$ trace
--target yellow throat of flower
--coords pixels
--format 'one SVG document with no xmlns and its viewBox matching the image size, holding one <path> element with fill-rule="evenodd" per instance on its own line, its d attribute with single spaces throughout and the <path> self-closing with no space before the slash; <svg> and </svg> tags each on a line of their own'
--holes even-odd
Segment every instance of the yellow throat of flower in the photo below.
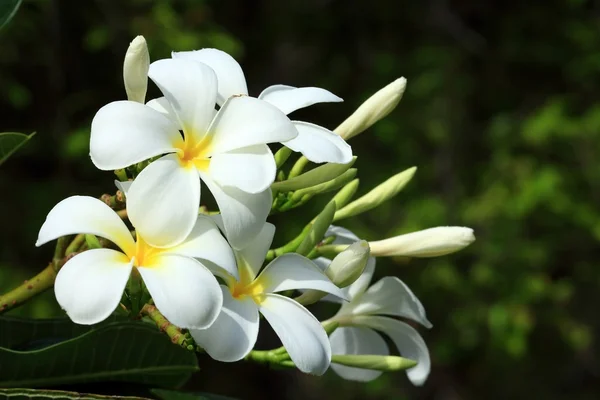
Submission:
<svg viewBox="0 0 600 400">
<path fill-rule="evenodd" d="M 183 141 L 174 146 L 180 150 L 178 154 L 181 165 L 186 168 L 194 167 L 199 170 L 203 171 L 207 171 L 210 163 L 210 158 L 212 151 L 212 146 L 210 134 L 206 134 L 200 141 L 195 141 L 191 135 L 186 135 Z"/>
<path fill-rule="evenodd" d="M 153 258 L 165 251 L 165 249 L 157 248 L 152 246 L 146 242 L 136 233 L 136 242 L 135 249 L 133 254 L 126 254 L 134 260 L 134 266 L 138 267 L 142 266 L 148 268 L 153 266 L 154 262 Z"/>
</svg>

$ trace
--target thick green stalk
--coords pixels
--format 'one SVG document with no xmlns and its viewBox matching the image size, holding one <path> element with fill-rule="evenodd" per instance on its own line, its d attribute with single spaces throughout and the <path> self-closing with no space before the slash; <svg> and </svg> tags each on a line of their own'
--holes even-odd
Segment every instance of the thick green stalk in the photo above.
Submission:
<svg viewBox="0 0 600 400">
<path fill-rule="evenodd" d="M 190 342 L 189 334 L 184 333 L 176 326 L 170 323 L 160 312 L 154 305 L 145 304 L 140 313 L 147 316 L 156 324 L 160 331 L 166 333 L 173 343 L 178 345 L 191 351 L 195 351 L 195 347 Z"/>
<path fill-rule="evenodd" d="M 51 263 L 42 271 L 31 279 L 26 281 L 22 284 L 4 295 L 0 296 L 0 314 L 8 311 L 24 303 L 28 300 L 50 288 L 53 286 L 57 272 L 53 263 Z"/>
</svg>

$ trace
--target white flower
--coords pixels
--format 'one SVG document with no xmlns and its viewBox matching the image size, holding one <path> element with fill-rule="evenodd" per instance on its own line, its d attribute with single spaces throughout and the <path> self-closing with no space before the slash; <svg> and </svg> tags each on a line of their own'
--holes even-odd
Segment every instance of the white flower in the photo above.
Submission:
<svg viewBox="0 0 600 400">
<path fill-rule="evenodd" d="M 296 138 L 281 142 L 293 151 L 300 152 L 311 161 L 318 163 L 326 162 L 346 164 L 352 160 L 352 149 L 339 135 L 323 127 L 306 122 L 298 121 L 293 121 L 299 134 Z M 231 96 L 248 94 L 246 82 L 242 69 L 235 59 L 225 52 L 215 49 L 202 49 L 195 51 L 173 52 L 171 57 L 179 59 L 189 59 L 199 61 L 208 65 L 215 71 L 219 82 L 219 92 L 218 101 L 220 105 Z M 264 90 L 258 98 L 272 104 L 288 114 L 298 109 L 322 102 L 339 102 L 343 100 L 324 89 L 313 87 L 305 87 L 299 88 L 283 85 L 273 85 Z"/>
<path fill-rule="evenodd" d="M 341 326 L 330 335 L 330 340 L 333 354 L 341 354 L 390 355 L 387 344 L 376 331 L 383 333 L 391 339 L 403 357 L 417 361 L 418 365 L 407 370 L 407 375 L 413 384 L 422 385 L 428 377 L 430 369 L 430 361 L 428 349 L 420 334 L 408 324 L 387 316 L 396 316 L 413 320 L 428 328 L 432 326 L 426 317 L 424 308 L 418 299 L 402 281 L 396 277 L 385 277 L 369 287 L 375 267 L 375 258 L 371 259 L 360 278 L 344 290 L 349 302 L 343 303 L 337 314 L 328 321 L 338 321 Z M 344 366 L 332 363 L 331 368 L 339 375 L 347 380 L 369 381 L 378 377 L 383 372 L 379 371 Z M 339 245 L 350 243 L 360 240 L 353 233 L 343 228 L 332 226 L 326 235 L 336 234 Z M 317 261 L 321 266 L 328 265 L 329 260 L 321 258 Z M 329 295 L 328 300 L 337 301 Z"/>
<path fill-rule="evenodd" d="M 220 274 L 227 284 L 221 286 L 223 293 L 223 307 L 221 313 L 213 325 L 203 330 L 191 330 L 191 334 L 198 344 L 204 348 L 211 357 L 220 361 L 232 362 L 244 358 L 252 349 L 256 341 L 259 328 L 259 312 L 264 316 L 281 340 L 292 360 L 301 371 L 319 375 L 323 374 L 329 366 L 331 358 L 331 350 L 327 335 L 320 323 L 308 310 L 294 300 L 275 293 L 295 289 L 315 289 L 342 296 L 343 294 L 309 259 L 293 253 L 282 255 L 270 263 L 258 274 L 272 241 L 275 229 L 273 225 L 266 223 L 260 233 L 242 250 L 235 252 L 239 271 L 239 280 L 227 273 Z"/>
<path fill-rule="evenodd" d="M 259 232 L 271 208 L 270 186 L 275 179 L 276 167 L 273 156 L 266 143 L 290 140 L 297 136 L 296 128 L 279 109 L 265 102 L 246 96 L 228 98 L 216 113 L 217 79 L 213 70 L 204 64 L 186 59 L 164 59 L 150 64 L 149 75 L 166 97 L 152 100 L 145 105 L 129 101 L 117 101 L 102 107 L 94 117 L 91 131 L 90 154 L 95 166 L 104 170 L 123 168 L 153 157 L 168 154 L 153 162 L 140 173 L 130 188 L 127 201 L 133 205 L 129 218 L 136 227 L 144 231 L 147 241 L 158 247 L 170 246 L 186 237 L 194 225 L 200 201 L 200 177 L 213 194 L 223 216 L 227 237 L 234 247 L 243 247 L 245 240 Z"/>
<path fill-rule="evenodd" d="M 73 257 L 58 272 L 55 283 L 55 294 L 58 302 L 74 322 L 81 324 L 95 324 L 105 319 L 117 308 L 133 268 L 138 270 L 158 309 L 174 324 L 183 328 L 204 328 L 214 322 L 220 311 L 223 299 L 217 280 L 206 266 L 216 265 L 232 274 L 237 274 L 233 252 L 211 219 L 204 216 L 196 217 L 192 231 L 184 240 L 167 248 L 155 248 L 145 240 L 145 230 L 138 228 L 136 241 L 121 218 L 103 202 L 95 198 L 84 196 L 72 196 L 58 203 L 50 212 L 40 230 L 36 247 L 62 236 L 78 233 L 97 235 L 113 242 L 120 250 L 103 248 L 88 250 Z M 129 202 L 127 208 L 128 212 L 133 211 Z"/>
</svg>

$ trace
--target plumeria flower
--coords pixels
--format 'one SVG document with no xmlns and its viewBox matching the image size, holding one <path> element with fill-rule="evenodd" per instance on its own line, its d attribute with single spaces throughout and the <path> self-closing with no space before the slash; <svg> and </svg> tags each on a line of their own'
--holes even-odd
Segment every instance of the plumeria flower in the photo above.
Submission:
<svg viewBox="0 0 600 400">
<path fill-rule="evenodd" d="M 137 228 L 143 230 L 147 241 L 157 247 L 168 247 L 182 241 L 193 228 L 198 212 L 200 197 L 200 177 L 212 193 L 222 214 L 227 236 L 232 245 L 239 248 L 245 245 L 244 241 L 259 232 L 271 208 L 270 186 L 275 179 L 276 169 L 274 158 L 266 143 L 291 140 L 299 134 L 285 114 L 271 104 L 246 96 L 231 97 L 222 102 L 219 111 L 214 111 L 217 94 L 217 79 L 213 70 L 205 64 L 183 59 L 166 59 L 151 63 L 148 74 L 165 96 L 143 104 L 131 101 L 116 101 L 102 107 L 94 117 L 91 130 L 90 154 L 95 166 L 104 170 L 123 168 L 157 156 L 162 156 L 148 166 L 137 176 L 128 193 L 128 203 L 133 206 L 129 216 L 137 221 Z"/>
<path fill-rule="evenodd" d="M 428 377 L 430 370 L 430 359 L 427 347 L 423 339 L 415 329 L 406 323 L 388 316 L 402 317 L 415 321 L 428 328 L 433 326 L 427 319 L 424 308 L 418 299 L 402 281 L 396 277 L 385 277 L 369 287 L 375 268 L 375 258 L 371 259 L 361 276 L 351 285 L 344 289 L 349 302 L 344 302 L 336 315 L 329 320 L 339 322 L 339 327 L 329 336 L 333 354 L 363 355 L 389 355 L 390 351 L 385 341 L 377 332 L 382 333 L 390 338 L 403 357 L 417 361 L 418 365 L 407 370 L 408 377 L 414 385 L 422 385 Z M 344 379 L 360 381 L 371 381 L 382 375 L 381 371 L 350 367 L 332 363 L 331 368 Z M 331 226 L 327 235 L 336 235 L 337 244 L 348 244 L 360 240 L 353 233 L 343 228 Z M 329 265 L 327 259 L 320 258 L 315 261 L 321 266 Z"/>
<path fill-rule="evenodd" d="M 301 153 L 311 161 L 318 163 L 328 162 L 346 164 L 352 160 L 352 149 L 340 136 L 325 128 L 307 122 L 293 121 L 298 133 L 296 138 L 281 142 L 292 150 Z M 199 61 L 210 66 L 216 73 L 218 80 L 218 101 L 221 105 L 226 99 L 236 95 L 247 95 L 248 91 L 244 74 L 240 66 L 235 59 L 225 52 L 215 49 L 203 49 L 195 51 L 173 52 L 172 57 L 178 59 L 187 59 Z M 328 102 L 342 102 L 341 98 L 324 89 L 313 87 L 304 87 L 300 88 L 284 85 L 274 85 L 265 89 L 258 98 L 277 107 L 286 114 L 317 103 Z"/>
<path fill-rule="evenodd" d="M 272 224 L 266 223 L 259 234 L 244 249 L 235 251 L 239 275 L 239 279 L 224 271 L 220 273 L 226 284 L 221 286 L 223 297 L 223 308 L 217 319 L 207 330 L 191 330 L 191 335 L 202 348 L 214 359 L 227 362 L 237 361 L 245 357 L 253 348 L 257 338 L 259 327 L 259 312 L 264 316 L 281 340 L 291 359 L 301 371 L 319 375 L 323 374 L 329 366 L 331 358 L 330 344 L 327 335 L 319 321 L 305 308 L 296 301 L 276 293 L 294 289 L 317 289 L 343 297 L 341 290 L 331 283 L 324 273 L 308 259 L 293 253 L 282 255 L 267 265 L 259 275 L 259 272 L 273 239 L 275 228 Z"/>
<path fill-rule="evenodd" d="M 133 268 L 137 269 L 157 307 L 171 323 L 184 328 L 204 328 L 213 323 L 219 314 L 223 301 L 223 297 L 218 282 L 206 265 L 216 265 L 236 276 L 237 270 L 232 250 L 212 220 L 205 216 L 198 216 L 189 235 L 180 242 L 169 247 L 157 248 L 147 242 L 144 229 L 138 227 L 136 218 L 131 221 L 137 232 L 135 241 L 125 224 L 116 213 L 100 200 L 85 196 L 72 196 L 58 203 L 50 212 L 40 230 L 36 247 L 62 236 L 78 233 L 92 234 L 105 238 L 117 246 L 118 250 L 104 248 L 87 250 L 68 260 L 56 275 L 55 294 L 58 302 L 74 322 L 87 325 L 97 323 L 107 318 L 118 306 Z M 138 215 L 129 201 L 126 208 L 129 214 Z"/>
</svg>

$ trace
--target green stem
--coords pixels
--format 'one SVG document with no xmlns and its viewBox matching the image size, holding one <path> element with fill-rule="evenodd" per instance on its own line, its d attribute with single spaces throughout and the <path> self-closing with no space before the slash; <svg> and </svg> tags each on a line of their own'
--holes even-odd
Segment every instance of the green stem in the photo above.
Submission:
<svg viewBox="0 0 600 400">
<path fill-rule="evenodd" d="M 77 234 L 71 243 L 66 249 L 65 254 L 65 256 L 67 256 L 78 251 L 79 251 L 80 247 L 85 243 L 85 234 Z"/>
<path fill-rule="evenodd" d="M 16 307 L 53 286 L 57 273 L 53 262 L 51 263 L 41 272 L 31 279 L 26 281 L 21 285 L 2 296 L 0 296 L 0 314 L 10 310 Z"/>
<path fill-rule="evenodd" d="M 283 246 L 275 249 L 270 249 L 267 253 L 266 257 L 266 261 L 268 262 L 281 255 L 287 253 L 294 252 L 300 245 L 303 241 L 306 235 L 310 232 L 311 228 L 311 224 L 308 224 L 297 237 Z"/>
<path fill-rule="evenodd" d="M 68 238 L 69 237 L 65 236 L 64 237 L 60 237 L 57 241 L 53 258 L 53 262 L 55 269 L 62 258 L 65 256 L 66 250 L 68 246 Z"/>
<path fill-rule="evenodd" d="M 191 351 L 195 350 L 194 346 L 190 342 L 189 334 L 184 333 L 176 326 L 170 323 L 160 312 L 154 305 L 146 304 L 141 311 L 142 315 L 146 315 L 156 324 L 160 331 L 165 332 L 170 339 L 172 343 L 176 344 Z"/>
<path fill-rule="evenodd" d="M 290 360 L 289 355 L 285 352 L 278 352 L 279 348 L 274 350 L 268 350 L 264 351 L 256 350 L 252 350 L 245 358 L 246 361 L 250 361 L 255 362 L 261 364 L 265 364 L 282 365 L 282 363 Z"/>
</svg>

